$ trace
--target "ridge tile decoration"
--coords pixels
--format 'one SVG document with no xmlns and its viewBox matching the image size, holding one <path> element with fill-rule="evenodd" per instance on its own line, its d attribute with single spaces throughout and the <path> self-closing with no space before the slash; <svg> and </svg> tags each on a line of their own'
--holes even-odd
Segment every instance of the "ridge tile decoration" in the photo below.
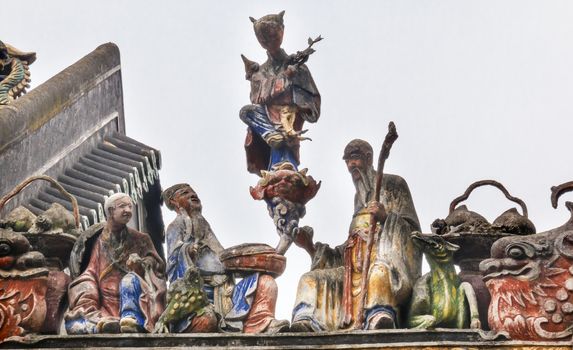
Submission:
<svg viewBox="0 0 573 350">
<path fill-rule="evenodd" d="M 36 53 L 32 52 L 23 52 L 10 45 L 0 41 L 0 105 L 4 105 L 9 104 L 22 95 L 26 93 L 26 89 L 30 87 L 30 74 L 29 65 L 33 63 L 36 59 Z"/>
</svg>

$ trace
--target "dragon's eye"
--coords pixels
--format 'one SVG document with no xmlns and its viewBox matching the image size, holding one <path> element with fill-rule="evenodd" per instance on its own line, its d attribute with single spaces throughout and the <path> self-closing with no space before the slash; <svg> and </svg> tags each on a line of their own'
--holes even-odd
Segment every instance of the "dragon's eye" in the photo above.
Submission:
<svg viewBox="0 0 573 350">
<path fill-rule="evenodd" d="M 0 256 L 5 256 L 9 254 L 11 250 L 11 246 L 5 243 L 1 243 L 0 246 Z"/>
<path fill-rule="evenodd" d="M 520 247 L 514 246 L 516 247 L 512 247 L 508 250 L 507 254 L 510 258 L 518 260 L 521 259 L 525 258 L 526 256 L 525 252 L 522 247 Z"/>
</svg>

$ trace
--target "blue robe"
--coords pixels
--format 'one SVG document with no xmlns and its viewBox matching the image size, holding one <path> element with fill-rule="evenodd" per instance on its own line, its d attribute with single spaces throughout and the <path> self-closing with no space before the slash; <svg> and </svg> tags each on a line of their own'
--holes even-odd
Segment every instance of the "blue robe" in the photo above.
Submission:
<svg viewBox="0 0 573 350">
<path fill-rule="evenodd" d="M 176 218 L 168 227 L 166 232 L 167 254 L 167 276 L 170 283 L 182 278 L 186 270 L 194 264 L 187 252 L 189 247 L 197 242 L 199 247 L 196 259 L 196 265 L 205 281 L 204 289 L 208 296 L 210 302 L 215 305 L 215 310 L 220 313 L 225 312 L 220 305 L 220 301 L 216 300 L 215 289 L 227 281 L 233 281 L 232 276 L 226 274 L 224 267 L 218 258 L 223 248 L 211 229 L 209 224 L 200 214 L 191 219 L 185 214 L 179 214 Z M 259 274 L 255 273 L 242 279 L 233 289 L 231 311 L 225 317 L 224 327 L 228 326 L 234 330 L 242 330 L 242 321 L 247 317 L 252 305 L 257 284 Z M 188 319 L 182 321 L 180 325 L 176 325 L 175 329 L 181 331 L 187 328 L 192 319 L 193 315 Z"/>
</svg>

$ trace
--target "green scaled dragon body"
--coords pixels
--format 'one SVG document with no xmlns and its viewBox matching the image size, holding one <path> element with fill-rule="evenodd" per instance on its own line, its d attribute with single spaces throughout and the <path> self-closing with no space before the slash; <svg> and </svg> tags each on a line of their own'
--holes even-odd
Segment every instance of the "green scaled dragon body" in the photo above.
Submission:
<svg viewBox="0 0 573 350">
<path fill-rule="evenodd" d="M 209 300 L 203 288 L 204 282 L 197 268 L 193 265 L 185 272 L 184 277 L 170 284 L 167 294 L 167 307 L 155 325 L 155 333 L 169 333 L 170 326 L 173 326 L 187 317 L 202 316 L 210 306 Z"/>
<path fill-rule="evenodd" d="M 475 293 L 472 287 L 469 283 L 461 281 L 454 268 L 453 255 L 460 247 L 448 242 L 436 234 L 425 234 L 418 232 L 413 232 L 411 236 L 414 242 L 424 254 L 430 266 L 430 272 L 419 278 L 413 289 L 407 321 L 408 328 L 428 329 L 439 328 L 481 328 Z"/>
</svg>

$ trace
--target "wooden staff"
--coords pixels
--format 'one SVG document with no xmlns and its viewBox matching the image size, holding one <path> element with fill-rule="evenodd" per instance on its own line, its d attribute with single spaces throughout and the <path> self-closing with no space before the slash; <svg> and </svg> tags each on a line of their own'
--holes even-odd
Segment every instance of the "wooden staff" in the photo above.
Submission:
<svg viewBox="0 0 573 350">
<path fill-rule="evenodd" d="M 358 319 L 355 324 L 355 328 L 361 328 L 364 322 L 364 310 L 367 294 L 367 286 L 369 275 L 370 260 L 374 241 L 375 241 L 374 236 L 376 233 L 377 222 L 374 214 L 372 214 L 370 220 L 370 230 L 367 239 L 366 255 L 363 260 L 360 296 L 358 308 Z M 396 130 L 395 124 L 391 121 L 388 126 L 388 132 L 382 145 L 378 160 L 376 179 L 375 195 L 373 200 L 379 201 L 381 191 L 383 172 L 385 161 L 388 158 L 390 150 L 394 142 L 398 137 Z"/>
</svg>

